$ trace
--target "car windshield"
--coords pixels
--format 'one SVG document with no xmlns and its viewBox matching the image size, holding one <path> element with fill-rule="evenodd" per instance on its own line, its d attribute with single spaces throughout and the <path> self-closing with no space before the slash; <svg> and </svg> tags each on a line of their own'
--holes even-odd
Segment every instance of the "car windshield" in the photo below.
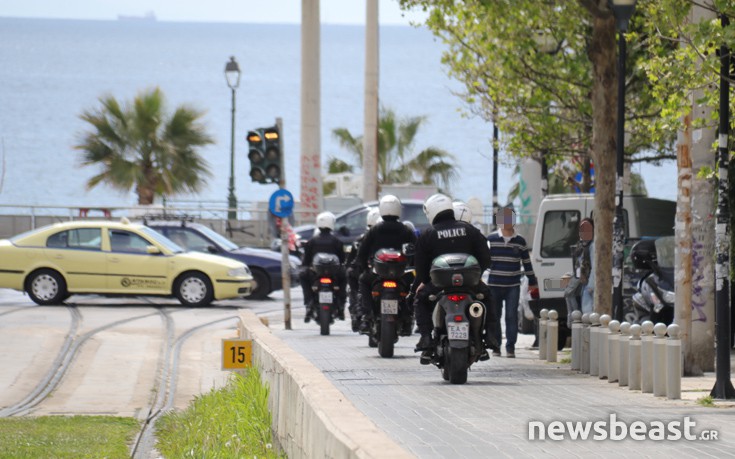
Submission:
<svg viewBox="0 0 735 459">
<path fill-rule="evenodd" d="M 185 250 L 175 243 L 160 233 L 148 227 L 140 227 L 139 230 L 149 238 L 153 240 L 166 249 L 174 253 L 181 253 L 185 251 Z"/>
<path fill-rule="evenodd" d="M 203 226 L 197 226 L 197 229 L 207 237 L 226 250 L 231 251 L 237 249 L 238 247 L 237 245 L 225 237 L 216 232 L 208 227 L 201 225 Z"/>
</svg>

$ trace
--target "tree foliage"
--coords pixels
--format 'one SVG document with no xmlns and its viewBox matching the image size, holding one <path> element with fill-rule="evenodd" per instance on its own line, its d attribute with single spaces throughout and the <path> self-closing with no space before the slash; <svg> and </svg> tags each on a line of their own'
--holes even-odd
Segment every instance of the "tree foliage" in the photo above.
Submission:
<svg viewBox="0 0 735 459">
<path fill-rule="evenodd" d="M 457 173 L 453 155 L 437 147 L 430 147 L 416 153 L 414 147 L 416 136 L 426 118 L 422 116 L 399 118 L 392 109 L 381 108 L 378 123 L 378 184 L 398 184 L 402 183 L 421 184 L 435 184 L 446 190 Z M 346 128 L 335 128 L 332 132 L 342 148 L 348 151 L 357 163 L 358 167 L 362 165 L 363 149 L 363 136 L 354 137 Z M 330 157 L 328 161 L 329 173 L 352 172 L 355 166 L 339 158 Z"/>
<path fill-rule="evenodd" d="M 204 184 L 207 176 L 211 176 L 207 163 L 197 152 L 197 148 L 214 142 L 198 119 L 203 115 L 200 111 L 184 106 L 177 107 L 171 115 L 165 114 L 165 99 L 159 88 L 139 94 L 129 105 L 122 105 L 115 97 L 106 96 L 99 99 L 100 107 L 85 111 L 79 117 L 90 125 L 90 129 L 81 134 L 81 142 L 74 147 L 82 152 L 82 166 L 98 166 L 102 170 L 87 182 L 88 189 L 104 183 L 123 191 L 128 191 L 135 188 L 140 205 L 152 204 L 155 196 L 198 191 Z"/>
</svg>

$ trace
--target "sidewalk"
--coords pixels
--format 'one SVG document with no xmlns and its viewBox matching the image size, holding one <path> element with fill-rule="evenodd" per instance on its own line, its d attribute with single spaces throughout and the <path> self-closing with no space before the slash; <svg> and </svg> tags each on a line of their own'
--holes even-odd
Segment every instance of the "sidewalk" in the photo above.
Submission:
<svg viewBox="0 0 735 459">
<path fill-rule="evenodd" d="M 604 457 L 636 456 L 643 457 L 661 457 L 674 455 L 695 456 L 735 457 L 735 427 L 731 402 L 716 402 L 717 407 L 703 407 L 695 401 L 708 394 L 714 383 L 714 375 L 686 379 L 682 382 L 684 400 L 671 401 L 619 387 L 604 380 L 570 371 L 569 364 L 551 364 L 539 361 L 537 351 L 526 350 L 533 340 L 532 336 L 520 335 L 515 359 L 496 358 L 473 365 L 466 385 L 451 385 L 442 380 L 440 371 L 432 366 L 420 366 L 412 348 L 419 337 L 401 338 L 396 347 L 396 356 L 391 359 L 380 359 L 376 349 L 367 347 L 367 337 L 351 333 L 348 321 L 335 323 L 330 336 L 320 336 L 316 325 L 302 323 L 303 312 L 298 299 L 294 303 L 293 331 L 285 331 L 277 315 L 270 318 L 271 330 L 320 369 L 349 400 L 399 443 L 420 458 L 587 456 L 593 454 Z M 564 440 L 529 440 L 529 421 L 595 422 L 609 419 L 611 414 L 628 423 L 635 421 L 683 421 L 687 415 L 696 423 L 692 433 L 713 429 L 718 432 L 718 441 L 626 441 Z"/>
</svg>

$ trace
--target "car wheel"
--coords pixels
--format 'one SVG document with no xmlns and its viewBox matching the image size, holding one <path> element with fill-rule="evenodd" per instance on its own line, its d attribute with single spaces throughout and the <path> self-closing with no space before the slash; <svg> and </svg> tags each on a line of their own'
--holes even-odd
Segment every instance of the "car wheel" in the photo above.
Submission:
<svg viewBox="0 0 735 459">
<path fill-rule="evenodd" d="M 26 290 L 32 300 L 39 305 L 43 305 L 60 304 L 64 299 L 68 297 L 65 280 L 58 272 L 48 269 L 42 269 L 34 272 L 28 276 L 26 283 Z"/>
<path fill-rule="evenodd" d="M 264 271 L 257 269 L 252 269 L 251 272 L 255 283 L 255 287 L 249 296 L 247 296 L 248 299 L 257 300 L 261 300 L 267 298 L 271 291 L 270 280 L 268 275 Z"/>
<path fill-rule="evenodd" d="M 179 301 L 185 306 L 190 307 L 197 307 L 208 306 L 212 301 L 214 297 L 213 288 L 211 282 L 207 276 L 199 272 L 189 272 L 181 275 L 175 283 L 174 294 Z"/>
</svg>

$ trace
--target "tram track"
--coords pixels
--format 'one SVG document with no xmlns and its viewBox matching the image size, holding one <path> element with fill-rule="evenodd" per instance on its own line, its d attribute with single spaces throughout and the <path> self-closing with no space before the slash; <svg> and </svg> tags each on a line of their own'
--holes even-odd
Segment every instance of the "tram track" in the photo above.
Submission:
<svg viewBox="0 0 735 459">
<path fill-rule="evenodd" d="M 63 339 L 53 360 L 32 389 L 17 402 L 0 408 L 0 418 L 23 416 L 31 413 L 61 387 L 65 378 L 74 367 L 84 346 L 101 333 L 130 323 L 159 315 L 161 322 L 159 332 L 155 332 L 156 327 L 151 328 L 149 333 L 161 338 L 149 399 L 149 405 L 138 411 L 141 424 L 140 430 L 129 450 L 131 457 L 148 459 L 155 450 L 155 425 L 160 416 L 173 409 L 176 398 L 183 348 L 197 332 L 224 323 L 238 320 L 240 307 L 234 308 L 233 313 L 185 328 L 180 333 L 176 333 L 176 321 L 172 315 L 191 310 L 157 304 L 152 299 L 139 298 L 147 303 L 144 308 L 153 307 L 155 311 L 134 313 L 135 315 L 99 325 L 87 331 L 83 330 L 85 318 L 85 304 L 67 303 L 65 306 L 69 315 L 69 323 Z M 261 308 L 256 305 L 247 305 L 253 307 L 258 316 L 268 316 L 283 311 L 282 307 Z M 37 311 L 38 306 L 14 307 L 1 313 L 0 315 Z"/>
</svg>

